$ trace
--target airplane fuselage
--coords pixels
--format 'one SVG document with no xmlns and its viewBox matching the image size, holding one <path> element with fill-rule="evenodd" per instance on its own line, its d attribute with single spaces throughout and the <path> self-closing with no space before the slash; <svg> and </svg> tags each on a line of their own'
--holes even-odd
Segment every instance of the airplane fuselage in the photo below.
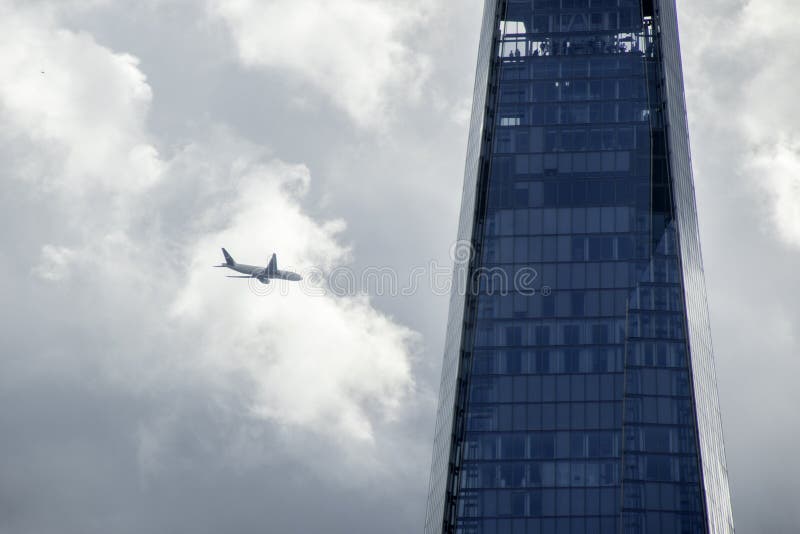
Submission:
<svg viewBox="0 0 800 534">
<path fill-rule="evenodd" d="M 290 271 L 281 270 L 269 271 L 263 267 L 254 266 L 245 264 L 236 263 L 233 265 L 226 266 L 230 269 L 245 275 L 249 275 L 262 281 L 267 280 L 274 279 L 292 281 L 301 281 L 303 277 L 298 274 Z"/>
</svg>

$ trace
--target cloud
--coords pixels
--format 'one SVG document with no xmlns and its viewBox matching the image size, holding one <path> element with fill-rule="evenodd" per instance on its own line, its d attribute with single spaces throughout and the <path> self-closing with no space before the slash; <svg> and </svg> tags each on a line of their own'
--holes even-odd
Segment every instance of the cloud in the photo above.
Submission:
<svg viewBox="0 0 800 534">
<path fill-rule="evenodd" d="M 28 356 L 25 360 L 1 359 L 6 376 L 26 376 L 31 386 L 48 383 L 50 374 L 78 367 L 85 373 L 80 381 L 62 380 L 63 387 L 98 384 L 95 396 L 125 405 L 137 415 L 128 422 L 137 431 L 116 436 L 147 481 L 166 467 L 178 452 L 175 446 L 190 431 L 204 456 L 231 457 L 233 450 L 247 450 L 251 456 L 268 452 L 249 440 L 269 440 L 275 447 L 268 454 L 302 461 L 309 446 L 295 436 L 326 443 L 326 461 L 304 464 L 321 475 L 367 481 L 385 460 L 376 448 L 375 426 L 403 417 L 414 388 L 411 365 L 416 334 L 376 309 L 366 297 L 341 298 L 307 295 L 296 286 L 284 294 L 257 296 L 244 281 L 227 279 L 210 265 L 219 262 L 219 247 L 225 245 L 243 261 L 263 264 L 274 250 L 284 266 L 329 268 L 349 260 L 350 250 L 342 241 L 344 221 L 318 221 L 303 208 L 303 198 L 312 184 L 307 167 L 287 164 L 223 128 L 211 129 L 183 147 L 173 147 L 169 158 L 162 157 L 146 126 L 153 93 L 135 57 L 111 51 L 86 34 L 63 29 L 54 16 L 35 17 L 32 12 L 0 4 L 0 68 L 16 74 L 0 87 L 0 135 L 10 143 L 0 153 L 17 199 L 3 198 L 2 209 L 24 232 L 9 245 L 18 252 L 13 260 L 28 265 L 9 299 L 26 302 L 13 322 L 39 326 L 42 334 L 35 336 L 6 322 L 3 335 Z M 213 426 L 197 430 L 184 422 L 194 414 Z M 225 425 L 225 432 L 213 427 L 215 418 Z M 203 399 L 216 399 L 208 406 L 195 405 Z"/>
<path fill-rule="evenodd" d="M 429 70 L 429 58 L 413 49 L 409 30 L 412 24 L 419 21 L 423 10 L 422 4 L 414 1 L 397 2 L 385 0 L 274 0 L 267 2 L 251 0 L 210 0 L 210 12 L 226 22 L 236 46 L 240 60 L 248 67 L 277 69 L 291 72 L 317 91 L 329 96 L 333 102 L 361 126 L 374 127 L 381 125 L 395 109 L 395 101 L 413 100 L 418 97 Z"/>
<path fill-rule="evenodd" d="M 90 35 L 56 28 L 50 10 L 14 9 L 4 2 L 0 4 L 0 69 L 9 74 L 0 88 L 0 135 L 8 142 L 27 141 L 30 152 L 23 157 L 25 166 L 18 165 L 14 178 L 33 180 L 46 189 L 57 189 L 71 196 L 86 195 L 97 189 L 122 193 L 146 188 L 159 178 L 161 161 L 145 129 L 146 114 L 152 98 L 151 90 L 138 66 L 138 60 L 130 55 L 115 53 L 97 44 Z"/>
<path fill-rule="evenodd" d="M 56 246 L 47 244 L 42 247 L 41 256 L 41 263 L 34 267 L 33 272 L 44 280 L 59 281 L 68 277 L 71 266 L 71 263 L 75 256 L 75 252 L 67 247 Z"/>
<path fill-rule="evenodd" d="M 791 22 L 800 12 L 798 4 L 784 1 L 713 0 L 708 2 L 681 2 L 682 43 L 699 212 L 723 417 L 734 513 L 739 531 L 766 532 L 795 532 L 800 521 L 789 503 L 799 500 L 792 446 L 800 437 L 792 407 L 800 404 L 800 397 L 793 379 L 800 371 L 796 355 L 800 348 L 795 326 L 800 323 L 795 297 L 800 289 L 795 267 L 800 259 L 798 236 L 798 139 L 795 89 L 800 81 Z M 754 454 L 766 460 L 753 464 Z"/>
<path fill-rule="evenodd" d="M 767 194 L 772 204 L 772 220 L 778 231 L 785 241 L 795 246 L 800 246 L 800 136 L 789 141 L 775 140 L 769 145 L 760 149 L 755 155 L 751 164 L 751 173 L 762 181 L 760 184 Z"/>
<path fill-rule="evenodd" d="M 684 46 L 687 70 L 687 84 L 698 116 L 703 115 L 710 124 L 701 125 L 727 137 L 737 138 L 746 149 L 732 155 L 739 163 L 739 176 L 749 181 L 757 198 L 764 198 L 768 204 L 768 219 L 786 243 L 800 246 L 800 184 L 800 159 L 797 151 L 800 144 L 800 111 L 797 106 L 787 104 L 796 100 L 796 88 L 800 82 L 800 55 L 791 52 L 796 45 L 796 33 L 790 22 L 800 16 L 800 5 L 790 0 L 777 0 L 773 2 L 720 1 L 707 5 L 686 7 L 692 14 L 682 18 L 682 27 L 693 46 Z"/>
<path fill-rule="evenodd" d="M 297 202 L 311 180 L 307 168 L 272 162 L 248 170 L 237 182 L 238 194 L 226 208 L 231 214 L 230 222 L 222 229 L 200 237 L 192 247 L 190 275 L 174 306 L 174 317 L 204 327 L 194 358 L 203 358 L 228 371 L 246 372 L 258 386 L 253 408 L 256 413 L 285 425 L 312 428 L 347 445 L 354 440 L 372 440 L 371 417 L 396 417 L 413 385 L 408 352 L 414 334 L 373 309 L 366 298 L 336 298 L 296 286 L 286 287 L 252 287 L 256 291 L 271 289 L 265 297 L 250 293 L 246 282 L 227 280 L 209 266 L 220 261 L 219 245 L 224 244 L 239 261 L 266 264 L 270 251 L 279 250 L 279 267 L 300 270 L 313 266 L 329 268 L 347 260 L 348 251 L 336 241 L 344 225 L 339 221 L 319 224 L 302 211 Z"/>
</svg>

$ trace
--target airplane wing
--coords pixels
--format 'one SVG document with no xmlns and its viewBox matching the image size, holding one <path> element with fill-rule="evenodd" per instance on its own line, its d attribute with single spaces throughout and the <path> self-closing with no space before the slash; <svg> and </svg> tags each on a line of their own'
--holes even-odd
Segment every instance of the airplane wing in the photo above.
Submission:
<svg viewBox="0 0 800 534">
<path fill-rule="evenodd" d="M 275 253 L 274 252 L 266 268 L 266 272 L 269 273 L 273 273 L 277 271 L 278 270 L 277 263 L 277 258 Z"/>
</svg>

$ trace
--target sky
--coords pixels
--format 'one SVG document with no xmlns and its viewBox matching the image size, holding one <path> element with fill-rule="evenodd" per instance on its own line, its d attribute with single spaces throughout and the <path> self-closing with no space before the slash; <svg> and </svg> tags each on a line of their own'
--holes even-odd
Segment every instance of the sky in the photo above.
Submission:
<svg viewBox="0 0 800 534">
<path fill-rule="evenodd" d="M 221 245 L 244 263 L 265 263 L 274 250 L 282 267 L 333 273 L 396 272 L 402 290 L 417 273 L 448 272 L 458 216 L 482 1 L 431 0 L 0 0 L 0 296 L 0 530 L 1 534 L 189 532 L 196 533 L 372 533 L 405 534 L 422 530 L 447 311 L 447 292 L 424 278 L 409 292 L 369 283 L 336 293 L 296 285 L 271 293 L 210 268 L 221 261 Z M 735 521 L 740 532 L 800 532 L 799 391 L 800 320 L 800 109 L 795 102 L 800 72 L 795 26 L 800 6 L 795 0 L 678 0 L 697 197 Z"/>
</svg>

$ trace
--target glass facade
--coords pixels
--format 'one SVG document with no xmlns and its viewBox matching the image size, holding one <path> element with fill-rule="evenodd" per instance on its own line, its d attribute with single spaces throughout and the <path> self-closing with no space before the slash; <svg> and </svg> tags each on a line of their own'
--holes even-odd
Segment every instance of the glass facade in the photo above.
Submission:
<svg viewBox="0 0 800 534">
<path fill-rule="evenodd" d="M 733 533 L 697 225 L 674 0 L 486 0 L 458 242 L 470 244 L 471 252 L 456 268 L 444 362 L 425 532 L 474 534 L 627 533 Z"/>
</svg>

